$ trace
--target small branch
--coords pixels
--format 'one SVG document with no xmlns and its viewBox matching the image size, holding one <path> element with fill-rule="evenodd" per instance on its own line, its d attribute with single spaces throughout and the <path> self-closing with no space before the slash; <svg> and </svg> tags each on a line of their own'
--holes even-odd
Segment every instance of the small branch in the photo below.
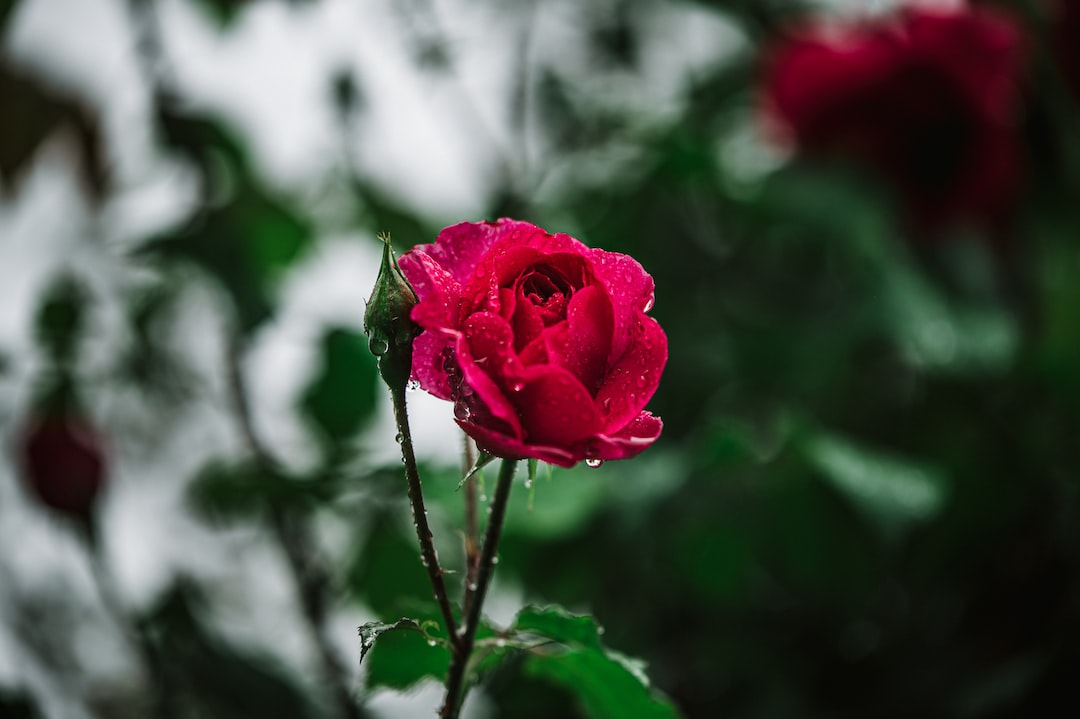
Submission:
<svg viewBox="0 0 1080 719">
<path fill-rule="evenodd" d="M 460 632 L 459 650 L 453 655 L 448 673 L 446 698 L 440 713 L 440 719 L 457 719 L 466 690 L 465 683 L 466 668 L 472 652 L 486 594 L 493 575 L 496 555 L 517 461 L 503 459 L 501 465 L 494 495 L 489 510 L 489 515 L 477 579 L 471 603 Z"/>
<path fill-rule="evenodd" d="M 352 695 L 345 678 L 345 671 L 326 637 L 326 588 L 329 582 L 325 572 L 317 563 L 310 551 L 311 541 L 305 524 L 273 504 L 269 508 L 270 524 L 274 535 L 284 553 L 292 579 L 297 591 L 310 636 L 317 650 L 325 679 L 329 685 L 340 716 L 346 719 L 361 719 L 364 715 Z M 242 353 L 239 340 L 234 337 L 228 352 L 228 384 L 244 440 L 260 471 L 279 475 L 280 466 L 262 443 L 254 428 L 246 384 L 240 364 Z"/>
<path fill-rule="evenodd" d="M 92 575 L 103 606 L 110 617 L 122 631 L 138 655 L 144 669 L 151 696 L 153 715 L 165 719 L 174 719 L 181 709 L 177 702 L 173 684 L 165 668 L 163 657 L 148 635 L 142 623 L 131 619 L 116 589 L 114 576 L 107 565 L 99 544 L 91 538 L 87 543 L 88 552 L 92 566 Z"/>
<path fill-rule="evenodd" d="M 405 387 L 391 387 L 391 392 L 396 422 L 401 438 L 401 447 L 408 487 L 408 494 L 421 551 L 421 557 L 434 591 L 434 595 L 444 619 L 448 637 L 455 655 L 460 652 L 460 642 L 456 625 L 443 577 L 444 572 L 439 563 L 427 517 L 407 413 Z"/>
<path fill-rule="evenodd" d="M 477 517 L 477 485 L 476 476 L 468 478 L 465 484 L 465 536 L 466 570 L 464 595 L 462 613 L 468 614 L 473 596 L 473 588 L 476 584 L 480 558 L 480 550 Z M 463 433 L 463 475 L 467 474 L 472 470 L 475 460 L 471 438 Z"/>
</svg>

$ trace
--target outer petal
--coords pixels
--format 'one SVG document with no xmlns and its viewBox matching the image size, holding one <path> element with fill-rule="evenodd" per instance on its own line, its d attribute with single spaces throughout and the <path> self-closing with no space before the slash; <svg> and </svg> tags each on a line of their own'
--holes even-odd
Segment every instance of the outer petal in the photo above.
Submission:
<svg viewBox="0 0 1080 719">
<path fill-rule="evenodd" d="M 626 459 L 635 456 L 648 447 L 660 436 L 663 426 L 661 419 L 644 410 L 622 429 L 611 435 L 602 435 L 590 440 L 587 446 L 587 458 L 605 460 Z"/>
<path fill-rule="evenodd" d="M 612 345 L 609 357 L 609 364 L 615 362 L 625 351 L 630 342 L 637 316 L 651 308 L 654 301 L 654 282 L 652 278 L 637 261 L 627 255 L 595 249 L 590 249 L 590 254 L 597 279 L 607 289 L 614 312 L 614 325 Z"/>
<path fill-rule="evenodd" d="M 634 330 L 632 343 L 608 373 L 596 396 L 596 403 L 605 416 L 604 429 L 609 432 L 619 430 L 640 413 L 657 388 L 662 370 L 667 361 L 668 351 L 666 335 L 655 320 L 640 313 Z"/>
<path fill-rule="evenodd" d="M 427 330 L 457 329 L 457 309 L 461 293 L 460 283 L 453 277 L 428 254 L 414 248 L 400 257 L 399 264 L 404 274 L 416 292 L 419 302 L 411 312 L 411 318 Z"/>
<path fill-rule="evenodd" d="M 544 445 L 530 444 L 521 440 L 469 422 L 458 420 L 457 422 L 464 432 L 475 440 L 479 449 L 490 454 L 510 459 L 532 458 L 569 468 L 585 457 L 568 449 Z"/>
<path fill-rule="evenodd" d="M 521 389 L 514 393 L 513 401 L 517 408 L 525 438 L 530 444 L 564 446 L 569 446 L 578 441 L 596 434 L 603 428 L 603 419 L 590 394 L 577 378 L 567 370 L 553 365 L 533 365 L 523 369 Z"/>
<path fill-rule="evenodd" d="M 466 383 L 493 416 L 507 424 L 517 438 L 522 436 L 522 426 L 515 404 L 510 401 L 502 389 L 502 381 L 505 372 L 512 371 L 517 363 L 512 344 L 513 340 L 512 332 L 506 321 L 497 315 L 489 313 L 476 313 L 466 320 L 463 334 L 457 345 L 457 358 Z"/>
<path fill-rule="evenodd" d="M 451 400 L 451 389 L 443 364 L 444 350 L 454 346 L 456 340 L 444 333 L 428 330 L 421 333 L 413 342 L 412 376 L 419 382 L 422 388 L 440 399 Z"/>
<path fill-rule="evenodd" d="M 511 240 L 518 245 L 527 244 L 526 240 L 533 236 L 547 234 L 541 229 L 527 222 L 504 218 L 494 222 L 463 222 L 443 229 L 434 244 L 420 246 L 416 249 L 427 253 L 459 282 L 463 283 L 471 277 L 480 259 L 497 243 L 504 240 Z"/>
</svg>

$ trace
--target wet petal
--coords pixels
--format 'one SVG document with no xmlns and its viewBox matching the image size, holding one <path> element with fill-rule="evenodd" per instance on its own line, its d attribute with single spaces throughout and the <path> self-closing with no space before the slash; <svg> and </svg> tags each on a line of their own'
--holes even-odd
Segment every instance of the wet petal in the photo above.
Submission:
<svg viewBox="0 0 1080 719">
<path fill-rule="evenodd" d="M 661 419 L 644 410 L 623 428 L 614 434 L 598 436 L 587 443 L 587 458 L 591 459 L 610 460 L 625 459 L 635 456 L 652 444 L 661 434 L 663 426 Z"/>
<path fill-rule="evenodd" d="M 631 335 L 631 342 L 624 353 L 607 374 L 596 396 L 596 403 L 605 417 L 604 426 L 607 431 L 617 430 L 638 415 L 655 392 L 660 380 L 660 376 L 668 356 L 667 338 L 657 322 L 652 318 L 639 313 Z"/>
<path fill-rule="evenodd" d="M 467 421 L 456 421 L 464 432 L 475 440 L 478 448 L 483 451 L 503 458 L 516 459 L 533 458 L 563 467 L 570 467 L 582 459 L 582 457 L 564 448 L 527 443 L 519 439 Z"/>
<path fill-rule="evenodd" d="M 419 382 L 422 388 L 440 399 L 449 400 L 451 396 L 451 388 L 443 364 L 444 351 L 448 348 L 453 347 L 456 341 L 454 337 L 445 333 L 428 330 L 421 333 L 413 342 L 412 376 Z"/>
<path fill-rule="evenodd" d="M 610 300 L 604 289 L 598 286 L 590 286 L 579 291 L 572 297 L 567 310 L 567 319 L 559 332 L 550 332 L 547 337 L 548 352 L 552 362 L 566 368 L 578 378 L 591 394 L 598 389 L 605 373 L 612 341 L 613 325 L 613 311 Z"/>
<path fill-rule="evenodd" d="M 565 369 L 551 365 L 533 365 L 522 369 L 520 390 L 512 393 L 514 403 L 517 408 L 525 438 L 531 444 L 567 446 L 578 440 L 594 435 L 603 427 L 603 420 L 589 393 L 577 378 Z"/>
<path fill-rule="evenodd" d="M 466 320 L 462 338 L 458 343 L 457 358 L 466 383 L 492 415 L 509 425 L 515 436 L 521 436 L 522 426 L 514 405 L 508 399 L 503 389 L 505 373 L 515 371 L 517 361 L 512 348 L 513 336 L 509 325 L 500 316 L 489 313 L 476 313 Z"/>
<path fill-rule="evenodd" d="M 609 363 L 621 357 L 631 340 L 637 316 L 651 309 L 654 301 L 654 281 L 637 261 L 627 255 L 595 249 L 590 249 L 594 274 L 608 292 L 614 312 L 614 325 L 612 346 L 609 357 Z"/>
<path fill-rule="evenodd" d="M 425 253 L 414 249 L 399 257 L 399 264 L 404 274 L 416 292 L 419 302 L 411 312 L 412 319 L 426 329 L 457 329 L 457 311 L 461 290 L 460 283 L 455 279 L 431 257 Z"/>
</svg>

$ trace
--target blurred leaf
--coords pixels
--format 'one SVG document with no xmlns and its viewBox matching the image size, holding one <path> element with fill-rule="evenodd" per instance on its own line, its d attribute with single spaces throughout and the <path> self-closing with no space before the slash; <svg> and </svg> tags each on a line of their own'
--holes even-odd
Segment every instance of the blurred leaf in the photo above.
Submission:
<svg viewBox="0 0 1080 719">
<path fill-rule="evenodd" d="M 821 432 L 804 440 L 801 446 L 811 464 L 817 468 L 834 489 L 844 496 L 886 534 L 890 537 L 916 523 L 932 519 L 943 509 L 947 495 L 945 478 L 941 471 L 932 466 L 870 450 L 838 437 Z"/>
<path fill-rule="evenodd" d="M 407 536 L 405 526 L 397 523 L 395 513 L 384 511 L 374 516 L 368 527 L 367 536 L 350 565 L 347 575 L 351 593 L 376 612 L 377 616 L 388 619 L 407 615 L 426 620 L 440 616 L 431 598 L 431 588 L 427 574 L 421 562 L 415 535 Z M 398 505 L 403 512 L 408 510 Z"/>
<path fill-rule="evenodd" d="M 180 715 L 219 717 L 263 717 L 267 719 L 300 719 L 319 716 L 294 679 L 268 657 L 228 644 L 206 624 L 202 605 L 192 585 L 183 580 L 164 595 L 144 620 L 145 627 L 163 661 L 157 681 L 167 683 L 166 691 L 187 711 L 176 711 Z"/>
<path fill-rule="evenodd" d="M 19 0 L 0 0 L 0 37 L 1 37 L 6 28 L 8 21 L 12 16 L 14 10 L 18 7 Z"/>
<path fill-rule="evenodd" d="M 43 716 L 34 700 L 23 692 L 11 691 L 6 688 L 0 688 L 0 715 L 6 719 L 39 719 Z"/>
<path fill-rule="evenodd" d="M 366 627 L 368 634 L 367 649 L 362 648 L 362 658 L 369 650 L 370 654 L 367 663 L 368 672 L 366 681 L 368 688 L 387 687 L 401 690 L 408 689 L 424 678 L 431 677 L 442 679 L 449 669 L 450 654 L 445 644 L 432 637 L 424 627 L 427 623 L 422 624 L 410 619 L 402 619 L 392 624 L 368 624 L 361 628 L 362 645 Z"/>
<path fill-rule="evenodd" d="M 36 320 L 36 334 L 38 343 L 42 346 L 51 361 L 61 365 L 69 365 L 76 360 L 76 349 L 84 330 L 86 312 L 90 297 L 84 285 L 72 275 L 61 275 L 49 286 L 38 310 Z"/>
<path fill-rule="evenodd" d="M 197 4 L 201 6 L 220 27 L 227 28 L 233 24 L 243 9 L 249 5 L 253 4 L 253 0 L 196 0 Z"/>
<path fill-rule="evenodd" d="M 311 240 L 311 229 L 307 221 L 284 207 L 279 201 L 251 185 L 242 185 L 232 199 L 223 206 L 213 208 L 193 218 L 179 230 L 160 236 L 144 247 L 143 252 L 152 256 L 187 260 L 201 267 L 218 280 L 229 292 L 235 305 L 242 329 L 249 331 L 271 315 L 275 304 L 274 289 L 283 272 L 299 257 Z"/>
<path fill-rule="evenodd" d="M 339 488 L 336 480 L 330 477 L 292 478 L 260 468 L 254 462 L 230 463 L 215 461 L 206 466 L 193 481 L 188 490 L 188 496 L 193 508 L 203 516 L 216 521 L 233 521 L 252 517 L 262 512 L 271 504 L 296 510 L 329 501 L 336 496 Z"/>
<path fill-rule="evenodd" d="M 77 144 L 79 173 L 89 196 L 96 201 L 104 196 L 107 182 L 104 153 L 98 119 L 77 99 L 59 94 L 36 79 L 9 65 L 7 60 L 0 59 L 0 105 L 4 110 L 0 115 L 0 191 L 11 191 L 23 168 L 46 139 L 62 128 L 71 131 Z"/>
<path fill-rule="evenodd" d="M 531 650 L 526 662 L 526 672 L 558 685 L 574 695 L 586 713 L 595 719 L 620 719 L 625 717 L 658 718 L 673 718 L 679 715 L 667 699 L 660 698 L 652 692 L 642 663 L 605 648 L 600 643 L 600 629 L 591 617 L 574 615 L 559 607 L 527 607 L 520 612 L 511 631 L 516 635 L 532 635 L 554 642 L 537 644 Z"/>
<path fill-rule="evenodd" d="M 156 119 L 163 139 L 167 146 L 180 152 L 197 166 L 205 178 L 211 181 L 215 188 L 239 181 L 251 175 L 247 153 L 242 138 L 218 119 L 175 108 L 175 102 L 168 98 L 159 98 Z"/>
<path fill-rule="evenodd" d="M 378 379 L 376 363 L 369 350 L 367 340 L 361 333 L 343 328 L 331 328 L 322 337 L 323 366 L 306 391 L 301 401 L 302 410 L 317 425 L 334 452 L 340 451 L 340 443 L 355 434 L 374 411 Z"/>
</svg>

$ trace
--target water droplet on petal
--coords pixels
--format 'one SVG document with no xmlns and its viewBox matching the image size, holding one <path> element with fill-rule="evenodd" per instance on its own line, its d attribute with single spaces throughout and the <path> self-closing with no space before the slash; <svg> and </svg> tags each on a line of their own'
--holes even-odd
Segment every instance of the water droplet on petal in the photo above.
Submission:
<svg viewBox="0 0 1080 719">
<path fill-rule="evenodd" d="M 654 298 L 651 297 L 647 299 L 643 308 L 643 311 L 646 312 L 650 311 L 654 305 Z"/>
<path fill-rule="evenodd" d="M 591 468 L 598 468 L 603 465 L 604 460 L 597 458 L 587 458 L 585 461 L 586 465 Z"/>
<path fill-rule="evenodd" d="M 456 419 L 463 421 L 469 420 L 470 412 L 467 406 L 462 402 L 457 402 L 454 406 L 454 415 Z"/>
<path fill-rule="evenodd" d="M 511 390 L 514 392 L 520 392 L 524 388 L 525 384 L 519 381 L 516 381 L 511 384 Z"/>
</svg>

